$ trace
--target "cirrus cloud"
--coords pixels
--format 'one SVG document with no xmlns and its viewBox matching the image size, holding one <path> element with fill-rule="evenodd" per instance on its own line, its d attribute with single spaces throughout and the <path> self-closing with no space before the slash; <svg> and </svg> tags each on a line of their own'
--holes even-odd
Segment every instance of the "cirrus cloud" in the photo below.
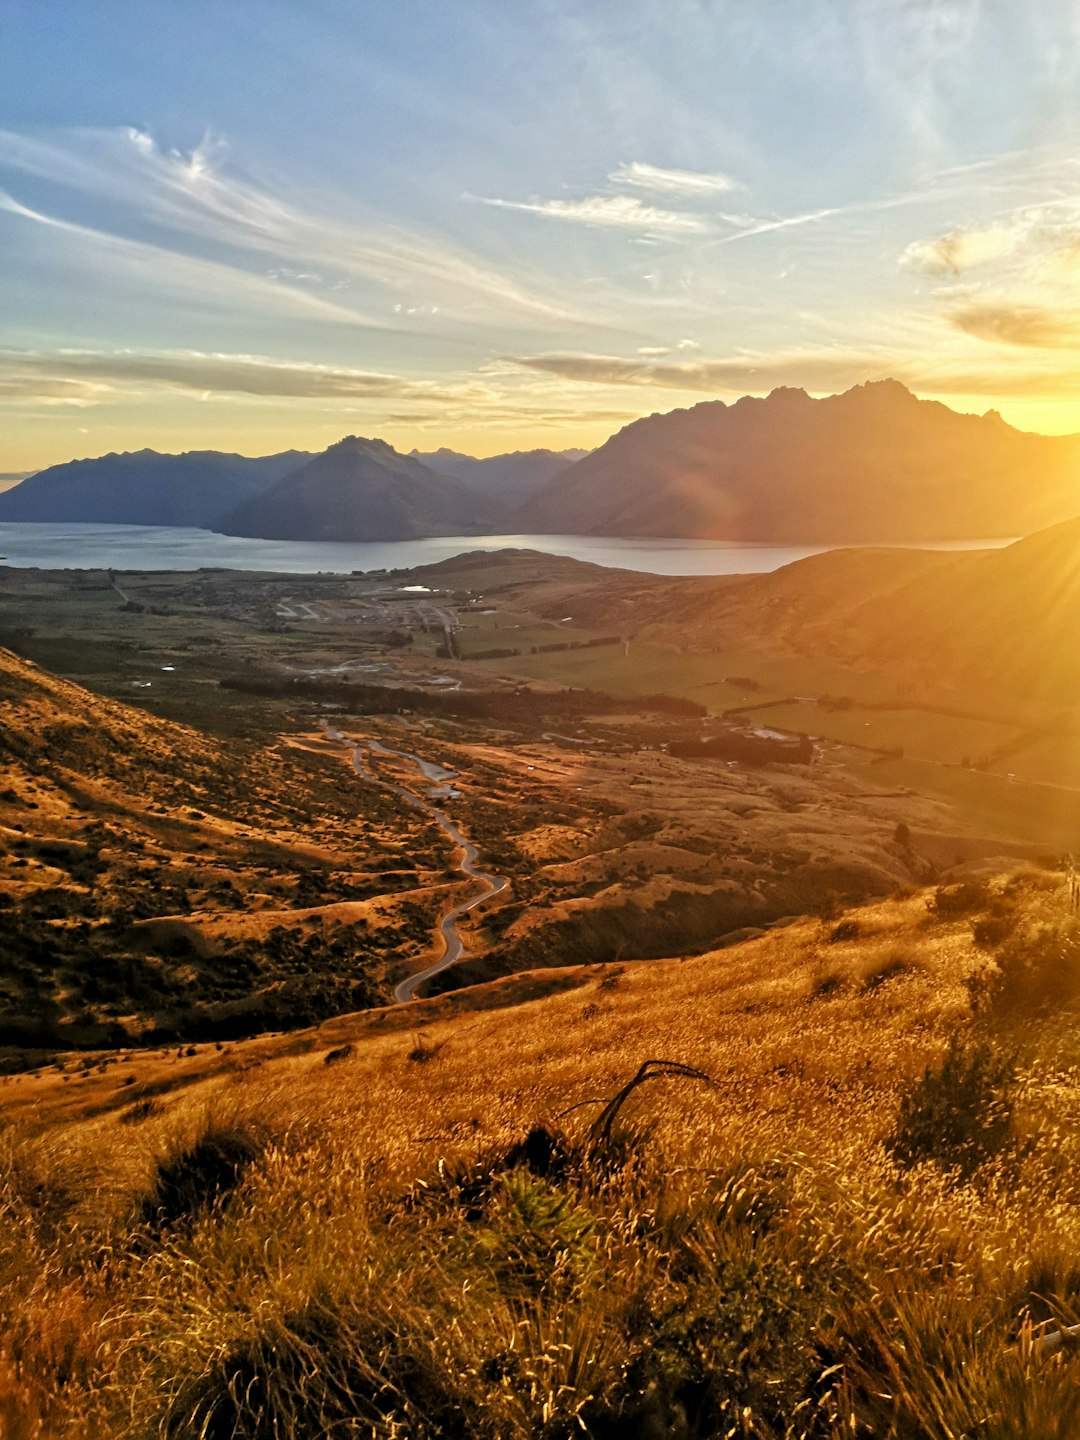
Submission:
<svg viewBox="0 0 1080 1440">
<path fill-rule="evenodd" d="M 705 197 L 737 188 L 737 182 L 725 174 L 658 167 L 650 164 L 634 161 L 619 166 L 607 176 L 611 182 L 657 193 L 670 193 L 693 197 Z"/>
<path fill-rule="evenodd" d="M 591 227 L 624 229 L 669 234 L 703 233 L 709 228 L 707 222 L 699 216 L 668 210 L 645 204 L 635 196 L 592 196 L 577 200 L 544 200 L 518 201 L 489 197 L 477 197 L 483 204 L 498 208 L 532 214 Z"/>
<path fill-rule="evenodd" d="M 225 353 L 73 350 L 35 351 L 0 349 L 0 398 L 89 405 L 148 388 L 165 388 L 205 395 L 238 394 L 261 397 L 345 399 L 412 400 L 441 403 L 483 402 L 491 392 L 477 382 L 441 383 L 343 367 L 301 362 L 288 362 L 262 356 Z"/>
</svg>

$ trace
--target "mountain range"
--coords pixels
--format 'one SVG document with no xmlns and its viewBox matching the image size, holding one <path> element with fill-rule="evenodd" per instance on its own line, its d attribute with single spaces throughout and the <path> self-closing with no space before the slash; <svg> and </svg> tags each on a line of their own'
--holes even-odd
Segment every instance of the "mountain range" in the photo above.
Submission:
<svg viewBox="0 0 1080 1440">
<path fill-rule="evenodd" d="M 564 533 L 820 544 L 907 542 L 1021 534 L 1080 513 L 1080 437 L 1052 437 L 1016 431 L 992 411 L 983 416 L 960 414 L 939 403 L 919 400 L 897 381 L 888 380 L 859 385 L 842 394 L 815 400 L 799 389 L 777 389 L 764 399 L 744 397 L 730 406 L 717 400 L 635 421 L 556 478 L 513 516 L 513 526 L 520 533 Z"/>
<path fill-rule="evenodd" d="M 382 440 L 348 437 L 316 457 L 293 451 L 257 459 L 206 451 L 171 457 L 150 451 L 78 461 L 41 471 L 0 496 L 0 520 L 104 521 L 113 523 L 201 526 L 231 534 L 283 539 L 394 540 L 485 532 L 546 533 L 822 545 L 922 542 L 1025 534 L 1080 513 L 1080 436 L 1047 436 L 1017 431 L 993 411 L 978 417 L 915 397 L 900 382 L 885 379 L 818 400 L 790 387 L 727 404 L 717 400 L 632 422 L 592 453 L 534 451 L 477 459 L 447 449 L 403 456 Z"/>
<path fill-rule="evenodd" d="M 496 517 L 511 513 L 543 489 L 550 480 L 590 452 L 578 449 L 555 451 L 544 449 L 514 452 L 480 459 L 445 448 L 423 454 L 415 449 L 411 455 L 438 473 L 452 476 L 464 482 L 485 499 Z"/>
<path fill-rule="evenodd" d="M 349 436 L 274 483 L 263 493 L 232 510 L 215 528 L 227 534 L 271 539 L 361 541 L 390 541 L 445 534 L 474 533 L 483 530 L 483 502 L 459 480 L 435 473 L 410 456 L 401 455 L 382 440 Z"/>
<path fill-rule="evenodd" d="M 213 528 L 233 507 L 254 496 L 310 458 L 308 454 L 293 450 L 258 458 L 208 451 L 172 455 L 147 450 L 72 461 L 43 470 L 0 494 L 0 521 L 128 524 L 154 526 Z"/>
</svg>

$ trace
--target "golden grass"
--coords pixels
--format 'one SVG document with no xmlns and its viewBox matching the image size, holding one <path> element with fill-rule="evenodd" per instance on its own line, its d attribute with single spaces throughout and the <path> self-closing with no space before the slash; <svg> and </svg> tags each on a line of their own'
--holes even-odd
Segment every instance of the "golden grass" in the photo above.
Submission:
<svg viewBox="0 0 1080 1440">
<path fill-rule="evenodd" d="M 806 921 L 735 948 L 692 959 L 576 971 L 575 988 L 507 1009 L 477 1009 L 487 991 L 331 1022 L 316 1031 L 182 1056 L 138 1057 L 123 1105 L 156 1087 L 160 1111 L 125 1124 L 113 1069 L 79 1080 L 51 1072 L 0 1086 L 0 1106 L 13 1116 L 0 1159 L 0 1434 L 13 1437 L 282 1436 L 800 1436 L 1065 1437 L 1076 1433 L 1078 1395 L 1068 1362 L 1042 1365 L 1031 1345 L 1032 1323 L 1070 1314 L 1079 1297 L 1080 1050 L 1068 1015 L 1026 1026 L 974 1005 L 996 961 L 972 942 L 971 916 L 933 916 L 922 893 L 853 913 L 859 937 L 830 943 L 834 922 Z M 886 1154 L 902 1090 L 944 1055 L 951 1036 L 976 1030 L 1020 1051 L 1015 1145 L 963 1183 L 931 1162 L 901 1170 Z M 262 1149 L 229 1189 L 172 1226 L 150 1230 L 136 1216 L 168 1157 L 221 1128 L 258 1132 Z M 631 1094 L 605 1147 L 586 1146 L 589 1122 L 644 1060 L 663 1056 L 701 1069 L 714 1083 L 662 1079 Z M 1065 918 L 1057 882 L 1035 874 L 1008 892 L 1028 928 Z M 513 1150 L 535 1126 L 552 1142 L 543 1162 Z M 325 1053 L 349 1041 L 353 1050 L 328 1066 Z M 822 991 L 823 964 L 837 981 Z"/>
</svg>

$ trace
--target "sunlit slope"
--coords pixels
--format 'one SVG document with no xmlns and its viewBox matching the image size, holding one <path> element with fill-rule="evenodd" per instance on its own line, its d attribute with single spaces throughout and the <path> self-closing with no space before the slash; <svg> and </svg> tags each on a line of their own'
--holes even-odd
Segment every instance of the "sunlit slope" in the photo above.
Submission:
<svg viewBox="0 0 1080 1440">
<path fill-rule="evenodd" d="M 518 532 L 740 539 L 789 543 L 832 544 L 977 538 L 1021 534 L 1080 512 L 1080 442 L 1074 437 L 1049 437 L 1018 432 L 995 415 L 961 415 L 938 403 L 919 400 L 894 380 L 859 385 L 842 394 L 815 400 L 798 389 L 777 389 L 764 400 L 746 396 L 729 406 L 718 400 L 636 421 L 555 479 L 512 518 Z"/>
<path fill-rule="evenodd" d="M 633 622 L 638 637 L 698 650 L 748 647 L 825 658 L 867 670 L 880 670 L 921 692 L 969 692 L 1021 701 L 1035 712 L 1048 706 L 1074 708 L 1080 696 L 1080 520 L 1067 521 L 998 550 L 936 552 L 893 549 L 855 549 L 826 552 L 764 575 L 646 583 L 632 613 L 625 595 L 614 586 L 585 587 L 579 607 L 597 625 Z"/>
<path fill-rule="evenodd" d="M 979 887 L 918 893 L 695 959 L 582 970 L 578 989 L 485 1014 L 483 992 L 332 1022 L 311 1033 L 183 1056 L 125 1058 L 91 1074 L 72 1066 L 0 1085 L 0 1104 L 16 1123 L 0 1172 L 9 1244 L 0 1253 L 0 1297 L 13 1320 L 0 1338 L 0 1374 L 11 1378 L 18 1432 L 133 1440 L 147 1434 L 314 1435 L 356 1433 L 485 1440 L 741 1435 L 767 1440 L 839 1440 L 839 1436 L 1065 1436 L 1076 1413 L 1072 1370 L 1009 1351 L 1029 1318 L 1075 1314 L 1078 1222 L 1070 1178 L 1077 1161 L 1076 936 L 1068 927 L 1063 877 L 1036 873 Z M 605 1127 L 601 1109 L 647 1060 L 694 1068 L 641 1085 Z M 927 1065 L 939 1068 L 951 1048 L 968 1081 L 929 1083 L 904 1118 L 901 1098 Z"/>
<path fill-rule="evenodd" d="M 432 836 L 377 795 L 342 794 L 339 760 L 269 746 L 223 741 L 95 695 L 0 650 L 0 1063 L 19 1069 L 29 1051 L 248 1033 L 355 1008 L 378 1000 L 387 969 L 427 945 L 433 908 L 422 867 Z"/>
<path fill-rule="evenodd" d="M 701 620 L 697 633 L 787 642 L 809 654 L 830 654 L 869 668 L 882 668 L 952 687 L 975 687 L 1026 700 L 1033 710 L 1047 706 L 1075 707 L 1080 700 L 1080 652 L 1076 639 L 1080 621 L 1080 520 L 1072 520 L 999 550 L 957 554 L 921 554 L 865 552 L 825 554 L 722 593 Z"/>
</svg>

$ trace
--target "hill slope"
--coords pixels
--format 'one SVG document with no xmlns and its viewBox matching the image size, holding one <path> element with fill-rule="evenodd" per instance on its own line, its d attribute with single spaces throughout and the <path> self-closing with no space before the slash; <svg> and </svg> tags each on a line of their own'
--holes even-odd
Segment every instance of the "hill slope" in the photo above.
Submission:
<svg viewBox="0 0 1080 1440">
<path fill-rule="evenodd" d="M 1075 1434 L 1076 1385 L 1067 1350 L 1049 1365 L 1033 1346 L 1032 1321 L 1075 1315 L 1080 1219 L 1071 1186 L 1078 1152 L 1077 939 L 1068 932 L 1061 875 L 1031 874 L 966 891 L 923 892 L 690 960 L 581 970 L 578 988 L 504 1010 L 489 1008 L 507 988 L 332 1022 L 313 1032 L 180 1056 L 122 1058 L 89 1074 L 70 1060 L 0 1091 L 6 1113 L 49 1128 L 44 1140 L 8 1129 L 0 1181 L 7 1242 L 0 1250 L 0 1369 L 15 1434 L 140 1440 L 147 1435 L 406 1435 L 418 1440 L 650 1440 L 739 1435 L 757 1440 L 837 1440 L 838 1436 L 1015 1439 Z M 644 1060 L 675 1062 L 607 1112 Z"/>
<path fill-rule="evenodd" d="M 259 458 L 209 451 L 170 455 L 145 450 L 69 462 L 41 471 L 0 495 L 0 521 L 98 523 L 210 528 L 236 505 L 253 498 L 310 457 L 296 450 Z"/>
<path fill-rule="evenodd" d="M 449 476 L 437 475 L 412 457 L 402 456 L 383 441 L 349 436 L 278 482 L 263 494 L 231 511 L 215 528 L 226 534 L 272 539 L 301 540 L 390 541 L 444 534 L 473 533 L 480 529 L 483 504 L 463 483 Z"/>
<path fill-rule="evenodd" d="M 814 556 L 768 574 L 669 584 L 653 591 L 642 607 L 642 633 L 698 650 L 748 646 L 835 659 L 849 665 L 916 679 L 926 686 L 1010 697 L 1036 711 L 1050 707 L 1075 707 L 1080 693 L 1080 521 L 1071 519 L 1000 549 L 959 552 L 871 549 L 841 550 Z"/>
<path fill-rule="evenodd" d="M 0 1069 L 25 1065 L 25 1051 L 244 1035 L 369 1004 L 382 994 L 383 966 L 424 951 L 430 933 L 417 863 L 433 842 L 423 824 L 373 791 L 360 796 L 342 792 L 340 761 L 278 747 L 226 742 L 88 692 L 0 649 Z M 396 838 L 406 836 L 413 858 L 403 864 Z"/>
<path fill-rule="evenodd" d="M 730 406 L 717 401 L 636 421 L 550 483 L 511 518 L 518 532 L 673 537 L 832 544 L 972 538 L 1024 533 L 1080 512 L 1080 439 L 1018 433 L 993 413 L 981 417 L 959 414 L 937 403 L 918 400 L 896 381 L 881 381 L 816 401 L 798 389 L 776 389 L 765 399 L 744 397 Z"/>
</svg>

